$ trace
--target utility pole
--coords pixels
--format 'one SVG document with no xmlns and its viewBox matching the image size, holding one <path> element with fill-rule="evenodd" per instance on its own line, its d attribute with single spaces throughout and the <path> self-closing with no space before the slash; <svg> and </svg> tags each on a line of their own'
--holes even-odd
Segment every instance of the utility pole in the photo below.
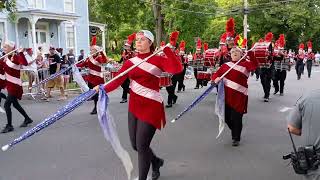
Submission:
<svg viewBox="0 0 320 180">
<path fill-rule="evenodd" d="M 248 18 L 247 20 L 249 11 L 248 8 L 248 0 L 244 0 L 244 12 L 243 10 L 244 14 L 244 18 L 243 23 L 244 32 L 243 35 L 244 33 L 244 38 L 247 39 L 249 38 L 247 38 L 248 28 Z"/>
</svg>

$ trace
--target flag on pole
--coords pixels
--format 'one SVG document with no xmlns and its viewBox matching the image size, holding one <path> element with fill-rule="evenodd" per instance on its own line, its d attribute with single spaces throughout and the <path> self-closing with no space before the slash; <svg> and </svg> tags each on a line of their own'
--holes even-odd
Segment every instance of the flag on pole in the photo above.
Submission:
<svg viewBox="0 0 320 180">
<path fill-rule="evenodd" d="M 89 91 L 89 89 L 88 85 L 87 85 L 79 71 L 78 67 L 76 65 L 72 65 L 72 67 L 73 77 L 76 82 L 80 87 L 83 92 Z"/>
<path fill-rule="evenodd" d="M 216 138 L 218 138 L 220 136 L 224 129 L 225 125 L 225 98 L 224 83 L 223 78 L 218 84 L 218 93 L 216 97 L 215 110 L 215 112 L 219 119 L 219 130 L 218 134 Z"/>
<path fill-rule="evenodd" d="M 116 154 L 120 159 L 126 171 L 128 179 L 129 180 L 131 179 L 131 174 L 133 169 L 133 165 L 130 157 L 128 152 L 123 148 L 120 142 L 116 128 L 116 126 L 113 118 L 109 112 L 108 106 L 109 100 L 108 96 L 103 87 L 103 85 L 100 85 L 99 96 L 99 100 L 97 106 L 98 118 L 105 137 L 108 142 L 110 142 L 110 143 Z"/>
</svg>

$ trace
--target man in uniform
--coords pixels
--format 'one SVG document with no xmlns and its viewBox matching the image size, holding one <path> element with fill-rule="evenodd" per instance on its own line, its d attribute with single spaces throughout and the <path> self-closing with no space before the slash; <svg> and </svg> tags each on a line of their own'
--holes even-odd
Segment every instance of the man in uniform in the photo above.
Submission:
<svg viewBox="0 0 320 180">
<path fill-rule="evenodd" d="M 182 73 L 179 74 L 178 83 L 178 91 L 177 91 L 178 93 L 182 91 L 181 90 L 185 91 L 184 79 L 186 71 L 186 69 L 188 65 L 188 61 L 187 57 L 185 53 L 185 41 L 181 41 L 180 44 L 180 49 L 179 54 L 181 62 L 184 68 L 182 72 Z"/>
<path fill-rule="evenodd" d="M 279 80 L 280 82 L 280 96 L 283 96 L 285 81 L 287 74 L 287 70 L 289 70 L 289 61 L 286 61 L 286 55 L 287 57 L 285 50 L 284 51 L 285 39 L 284 34 L 282 34 L 280 35 L 276 48 L 275 46 L 275 51 L 273 59 L 274 59 L 274 65 L 275 69 L 274 74 L 273 83 L 275 90 L 274 94 L 277 94 L 279 91 Z"/>
<path fill-rule="evenodd" d="M 126 63 L 124 62 L 134 57 L 133 48 L 133 41 L 135 40 L 136 34 L 134 33 L 130 35 L 129 35 L 126 42 L 124 46 L 124 50 L 121 58 L 120 63 Z M 130 87 L 129 89 L 130 84 L 130 80 L 127 78 L 121 86 L 123 88 L 122 101 L 119 103 L 126 103 L 127 101 L 127 96 L 129 93 Z"/>
<path fill-rule="evenodd" d="M 311 75 L 312 65 L 315 60 L 315 55 L 312 51 L 312 42 L 310 41 L 308 41 L 307 45 L 308 47 L 307 60 L 306 64 L 307 63 L 308 78 L 311 78 Z"/>
<path fill-rule="evenodd" d="M 194 70 L 194 74 L 196 81 L 196 87 L 193 89 L 199 89 L 199 86 L 203 87 L 202 80 L 198 79 L 198 70 L 202 70 L 201 67 L 202 69 L 200 62 L 204 61 L 203 60 L 203 53 L 201 53 L 202 45 L 200 37 L 197 41 L 196 52 L 193 57 Z"/>
<path fill-rule="evenodd" d="M 303 73 L 304 63 L 305 56 L 304 49 L 304 45 L 302 42 L 299 46 L 299 51 L 297 56 L 296 54 L 295 61 L 296 59 L 296 63 L 295 70 L 296 68 L 297 79 L 300 80 L 301 78 L 301 74 Z"/>
<path fill-rule="evenodd" d="M 264 102 L 269 102 L 270 91 L 271 87 L 272 71 L 273 66 L 272 65 L 272 55 L 271 55 L 266 58 L 268 58 L 267 62 L 262 65 L 260 63 L 260 73 L 261 83 L 263 88 L 264 94 Z M 270 32 L 266 35 L 265 40 L 266 43 L 271 43 L 273 38 L 273 34 Z"/>
</svg>

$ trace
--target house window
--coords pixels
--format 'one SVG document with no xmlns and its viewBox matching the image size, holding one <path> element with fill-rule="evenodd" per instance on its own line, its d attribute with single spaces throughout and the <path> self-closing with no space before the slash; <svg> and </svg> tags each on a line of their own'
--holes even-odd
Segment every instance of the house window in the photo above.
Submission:
<svg viewBox="0 0 320 180">
<path fill-rule="evenodd" d="M 75 9 L 74 11 L 75 8 L 74 7 L 74 0 L 64 0 L 64 6 L 65 12 L 69 12 L 74 13 Z"/>
<path fill-rule="evenodd" d="M 67 24 L 66 27 L 66 46 L 68 49 L 72 49 L 70 48 L 74 49 L 75 47 L 75 30 L 73 25 L 71 25 Z"/>
<path fill-rule="evenodd" d="M 28 0 L 29 8 L 40 9 L 44 9 L 45 7 L 45 0 Z"/>
</svg>

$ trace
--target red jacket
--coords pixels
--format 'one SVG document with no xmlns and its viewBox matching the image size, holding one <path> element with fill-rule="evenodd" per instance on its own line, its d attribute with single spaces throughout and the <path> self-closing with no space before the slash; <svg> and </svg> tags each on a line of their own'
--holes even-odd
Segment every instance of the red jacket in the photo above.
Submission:
<svg viewBox="0 0 320 180">
<path fill-rule="evenodd" d="M 2 58 L 0 61 L 0 90 L 5 88 L 6 86 L 6 82 L 4 68 L 4 61 Z"/>
<path fill-rule="evenodd" d="M 5 59 L 4 66 L 4 70 L 6 78 L 6 87 L 9 95 L 11 95 L 17 98 L 17 99 L 21 99 L 23 93 L 22 82 L 20 78 L 20 73 L 21 65 L 27 66 L 29 64 L 28 63 L 23 53 L 21 52 L 18 54 L 13 55 L 15 56 L 10 56 L 6 58 Z"/>
<path fill-rule="evenodd" d="M 150 124 L 156 128 L 160 129 L 165 126 L 166 121 L 163 100 L 159 91 L 159 76 L 162 72 L 166 72 L 174 74 L 180 73 L 183 69 L 180 61 L 178 60 L 176 55 L 172 52 L 170 48 L 166 47 L 164 50 L 166 57 L 159 56 L 157 55 L 152 57 L 146 62 L 133 69 L 127 74 L 105 86 L 105 89 L 108 93 L 114 90 L 118 87 L 128 78 L 131 80 L 130 88 L 129 111 L 133 114 L 140 120 Z M 137 56 L 126 61 L 118 73 L 120 73 L 126 70 L 150 55 L 151 53 L 145 54 L 137 54 Z"/>
<path fill-rule="evenodd" d="M 247 113 L 248 97 L 248 85 L 247 81 L 249 76 L 249 72 L 255 70 L 258 66 L 258 64 L 256 60 L 250 61 L 244 60 L 234 67 L 223 79 L 225 87 L 225 103 L 236 111 L 242 114 L 243 114 Z M 226 71 L 230 69 L 234 64 L 233 62 L 227 62 L 220 67 L 217 72 L 213 74 L 212 79 L 214 81 L 217 77 L 221 77 Z"/>
<path fill-rule="evenodd" d="M 99 84 L 104 84 L 104 77 L 102 71 L 102 64 L 107 62 L 107 57 L 103 54 L 105 53 L 100 53 L 99 55 L 91 57 L 89 57 L 81 63 L 77 64 L 77 67 L 88 67 L 89 69 L 88 82 L 94 86 L 101 85 Z"/>
</svg>

